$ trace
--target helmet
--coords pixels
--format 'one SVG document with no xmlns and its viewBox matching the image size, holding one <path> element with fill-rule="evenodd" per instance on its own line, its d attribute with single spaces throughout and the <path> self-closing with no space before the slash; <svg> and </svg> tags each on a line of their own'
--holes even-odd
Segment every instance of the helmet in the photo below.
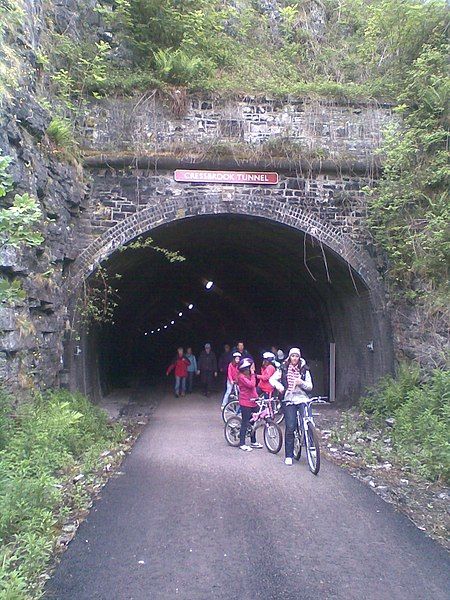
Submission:
<svg viewBox="0 0 450 600">
<path fill-rule="evenodd" d="M 275 355 L 271 352 L 264 352 L 262 355 L 263 359 L 267 360 L 271 362 L 275 360 Z"/>
<path fill-rule="evenodd" d="M 249 358 L 243 358 L 240 362 L 238 368 L 239 370 L 243 370 L 250 367 L 253 363 L 253 361 Z"/>
</svg>

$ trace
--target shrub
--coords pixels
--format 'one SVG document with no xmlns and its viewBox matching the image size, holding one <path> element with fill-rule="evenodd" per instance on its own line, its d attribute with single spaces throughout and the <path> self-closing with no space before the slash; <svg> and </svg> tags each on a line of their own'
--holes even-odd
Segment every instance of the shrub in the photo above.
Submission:
<svg viewBox="0 0 450 600">
<path fill-rule="evenodd" d="M 72 151 L 76 145 L 74 137 L 73 127 L 70 121 L 64 117 L 55 116 L 50 123 L 47 130 L 47 134 L 50 140 L 61 150 L 65 150 Z"/>
<path fill-rule="evenodd" d="M 450 480 L 450 372 L 436 369 L 427 380 L 421 381 L 419 369 L 413 366 L 402 366 L 397 379 L 386 377 L 361 401 L 362 408 L 372 414 L 379 420 L 388 416 L 395 420 L 392 432 L 393 447 L 404 463 L 408 464 L 423 476 L 430 479 L 440 478 L 446 482 Z"/>
<path fill-rule="evenodd" d="M 95 468 L 99 454 L 117 441 L 122 431 L 108 425 L 106 414 L 80 395 L 62 391 L 54 391 L 39 395 L 18 407 L 16 413 L 12 415 L 12 401 L 4 392 L 0 393 L 0 597 L 15 599 L 39 597 L 42 581 L 40 577 L 49 560 L 57 530 L 56 525 L 67 513 L 63 502 L 68 502 L 81 507 L 86 500 L 86 494 L 76 489 L 72 491 L 73 499 L 66 490 L 63 495 L 61 483 L 65 482 L 71 469 Z"/>
</svg>

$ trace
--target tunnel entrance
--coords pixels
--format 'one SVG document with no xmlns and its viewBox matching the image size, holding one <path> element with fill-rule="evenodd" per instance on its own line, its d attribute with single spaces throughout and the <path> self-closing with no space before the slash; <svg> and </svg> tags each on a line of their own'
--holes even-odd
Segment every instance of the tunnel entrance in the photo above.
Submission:
<svg viewBox="0 0 450 600">
<path fill-rule="evenodd" d="M 134 386 L 142 382 L 156 382 L 164 378 L 165 370 L 178 345 L 191 346 L 197 356 L 205 342 L 210 342 L 218 355 L 226 343 L 233 344 L 242 338 L 255 358 L 274 344 L 286 351 L 292 346 L 300 346 L 311 368 L 316 393 L 329 394 L 334 392 L 338 401 L 356 400 L 364 388 L 382 374 L 382 347 L 379 326 L 370 291 L 356 271 L 338 254 L 304 231 L 261 217 L 230 214 L 197 216 L 173 221 L 157 226 L 148 233 L 159 246 L 178 251 L 186 257 L 185 263 L 171 263 L 161 254 L 149 248 L 112 253 L 104 264 L 109 274 L 119 274 L 116 310 L 113 323 L 91 331 L 85 342 L 83 382 L 92 392 L 106 394 L 116 387 Z M 204 287 L 207 281 L 215 282 L 210 291 Z"/>
</svg>

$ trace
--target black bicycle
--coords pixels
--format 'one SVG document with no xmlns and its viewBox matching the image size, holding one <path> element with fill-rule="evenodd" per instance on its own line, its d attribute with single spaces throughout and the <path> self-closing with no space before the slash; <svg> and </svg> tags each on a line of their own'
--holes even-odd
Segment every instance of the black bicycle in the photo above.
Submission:
<svg viewBox="0 0 450 600">
<path fill-rule="evenodd" d="M 312 404 L 327 403 L 328 397 L 317 396 L 319 397 L 313 397 L 299 404 L 297 412 L 297 425 L 294 434 L 294 457 L 297 461 L 301 458 L 302 447 L 305 447 L 306 455 L 309 468 L 312 473 L 318 475 L 320 468 L 320 446 L 319 437 L 315 427 L 312 409 Z"/>
</svg>

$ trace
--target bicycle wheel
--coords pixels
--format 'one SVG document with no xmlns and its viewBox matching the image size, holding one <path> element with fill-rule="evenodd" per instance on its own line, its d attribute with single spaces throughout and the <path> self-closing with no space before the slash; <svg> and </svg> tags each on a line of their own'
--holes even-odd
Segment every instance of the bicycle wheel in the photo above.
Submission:
<svg viewBox="0 0 450 600">
<path fill-rule="evenodd" d="M 224 433 L 227 443 L 231 446 L 235 447 L 239 446 L 240 442 L 240 438 L 241 418 L 236 416 L 230 417 L 227 421 L 224 428 Z"/>
<path fill-rule="evenodd" d="M 320 469 L 320 453 L 319 438 L 314 426 L 312 423 L 308 422 L 307 430 L 305 432 L 306 452 L 308 463 L 309 469 L 313 474 L 317 475 Z"/>
<path fill-rule="evenodd" d="M 229 418 L 236 416 L 238 416 L 240 412 L 240 408 L 239 403 L 237 399 L 233 400 L 231 400 L 223 407 L 222 412 L 222 418 L 225 423 Z"/>
<path fill-rule="evenodd" d="M 283 438 L 281 427 L 274 421 L 268 419 L 265 424 L 264 429 L 264 443 L 268 451 L 275 454 L 279 452 L 282 446 Z"/>
<path fill-rule="evenodd" d="M 298 461 L 300 459 L 302 451 L 302 436 L 301 432 L 297 428 L 294 433 L 294 450 L 293 455 L 294 459 Z"/>
</svg>

